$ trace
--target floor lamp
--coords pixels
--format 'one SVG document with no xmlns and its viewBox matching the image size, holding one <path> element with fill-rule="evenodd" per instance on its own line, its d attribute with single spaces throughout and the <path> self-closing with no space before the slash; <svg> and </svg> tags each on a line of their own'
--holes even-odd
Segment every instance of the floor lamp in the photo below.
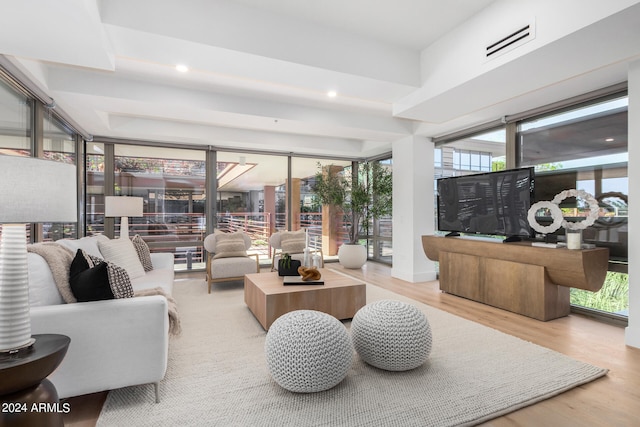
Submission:
<svg viewBox="0 0 640 427">
<path fill-rule="evenodd" d="M 129 238 L 129 234 L 128 217 L 143 217 L 143 197 L 117 196 L 105 196 L 105 217 L 121 217 L 120 232 L 120 238 Z"/>
<path fill-rule="evenodd" d="M 76 169 L 75 165 L 26 157 L 0 155 L 0 222 L 2 229 L 0 240 L 0 353 L 15 353 L 33 344 L 30 321 L 26 226 L 29 223 L 56 222 L 77 223 L 77 200 Z"/>
</svg>

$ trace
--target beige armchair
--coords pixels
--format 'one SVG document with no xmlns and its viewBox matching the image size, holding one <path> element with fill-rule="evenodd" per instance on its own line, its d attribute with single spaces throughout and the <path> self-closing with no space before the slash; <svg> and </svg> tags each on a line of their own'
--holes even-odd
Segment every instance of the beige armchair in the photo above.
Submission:
<svg viewBox="0 0 640 427">
<path fill-rule="evenodd" d="M 304 256 L 304 249 L 306 244 L 305 233 L 304 229 L 295 232 L 285 231 L 279 231 L 271 235 L 269 241 L 270 244 L 273 249 L 271 271 L 276 271 L 278 261 L 283 253 L 289 253 L 293 259 L 303 262 Z M 324 267 L 324 259 L 322 249 L 311 249 L 311 256 L 318 254 L 320 255 L 320 267 Z"/>
<path fill-rule="evenodd" d="M 255 273 L 259 272 L 259 258 L 258 254 L 247 255 L 246 251 L 251 247 L 251 238 L 246 234 L 242 232 L 226 233 L 220 232 L 216 232 L 207 236 L 204 241 L 204 247 L 208 253 L 207 257 L 206 272 L 206 280 L 208 284 L 208 293 L 211 293 L 212 283 L 239 280 L 243 280 L 245 274 Z"/>
</svg>

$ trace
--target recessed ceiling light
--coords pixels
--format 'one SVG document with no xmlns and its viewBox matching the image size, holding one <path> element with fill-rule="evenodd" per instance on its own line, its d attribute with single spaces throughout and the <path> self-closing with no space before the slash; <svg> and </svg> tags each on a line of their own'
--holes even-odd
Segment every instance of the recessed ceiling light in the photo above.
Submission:
<svg viewBox="0 0 640 427">
<path fill-rule="evenodd" d="M 189 69 L 186 65 L 182 64 L 177 64 L 176 66 L 176 70 L 180 72 L 185 72 L 189 71 Z"/>
<path fill-rule="evenodd" d="M 333 98 L 337 96 L 337 92 L 332 90 L 328 92 L 327 91 L 327 96 Z"/>
<path fill-rule="evenodd" d="M 616 139 L 612 138 L 608 138 L 604 140 L 607 142 L 612 142 Z"/>
</svg>

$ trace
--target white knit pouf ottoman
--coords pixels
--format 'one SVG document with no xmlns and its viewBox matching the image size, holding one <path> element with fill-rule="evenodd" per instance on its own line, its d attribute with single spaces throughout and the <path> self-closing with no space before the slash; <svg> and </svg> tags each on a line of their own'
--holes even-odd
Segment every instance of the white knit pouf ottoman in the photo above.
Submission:
<svg viewBox="0 0 640 427">
<path fill-rule="evenodd" d="M 353 358 L 353 347 L 351 339 L 344 325 L 334 317 L 322 312 L 310 310 L 297 310 L 281 316 L 271 326 L 267 334 L 265 344 L 266 359 L 269 371 L 277 384 L 291 392 L 309 393 L 327 390 L 335 386 L 345 378 L 351 366 Z"/>
<path fill-rule="evenodd" d="M 424 363 L 430 355 L 432 344 L 432 336 L 430 327 L 426 316 L 414 306 L 400 301 L 383 300 L 366 305 L 357 312 L 352 321 L 351 330 L 354 346 L 358 354 L 366 363 L 381 369 L 391 371 L 404 371 L 416 368 Z"/>
</svg>

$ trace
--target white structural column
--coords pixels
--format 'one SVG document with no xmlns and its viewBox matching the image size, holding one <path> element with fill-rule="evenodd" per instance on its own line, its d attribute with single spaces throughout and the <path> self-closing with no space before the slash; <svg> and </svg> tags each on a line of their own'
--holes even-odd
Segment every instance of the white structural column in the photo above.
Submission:
<svg viewBox="0 0 640 427">
<path fill-rule="evenodd" d="M 422 248 L 421 235 L 434 233 L 434 144 L 430 139 L 418 136 L 411 136 L 394 142 L 392 147 L 393 157 L 393 259 L 392 276 L 410 282 L 436 280 L 435 263 L 427 259 Z"/>
<path fill-rule="evenodd" d="M 626 332 L 626 344 L 631 346 L 640 348 L 640 242 L 633 237 L 640 228 L 640 186 L 631 184 L 639 183 L 640 177 L 640 138 L 640 61 L 635 61 L 629 65 L 628 84 L 629 107 L 628 112 L 628 145 L 629 159 L 628 163 L 629 183 L 629 225 L 628 254 L 629 264 L 628 268 L 629 276 L 629 322 Z"/>
</svg>

